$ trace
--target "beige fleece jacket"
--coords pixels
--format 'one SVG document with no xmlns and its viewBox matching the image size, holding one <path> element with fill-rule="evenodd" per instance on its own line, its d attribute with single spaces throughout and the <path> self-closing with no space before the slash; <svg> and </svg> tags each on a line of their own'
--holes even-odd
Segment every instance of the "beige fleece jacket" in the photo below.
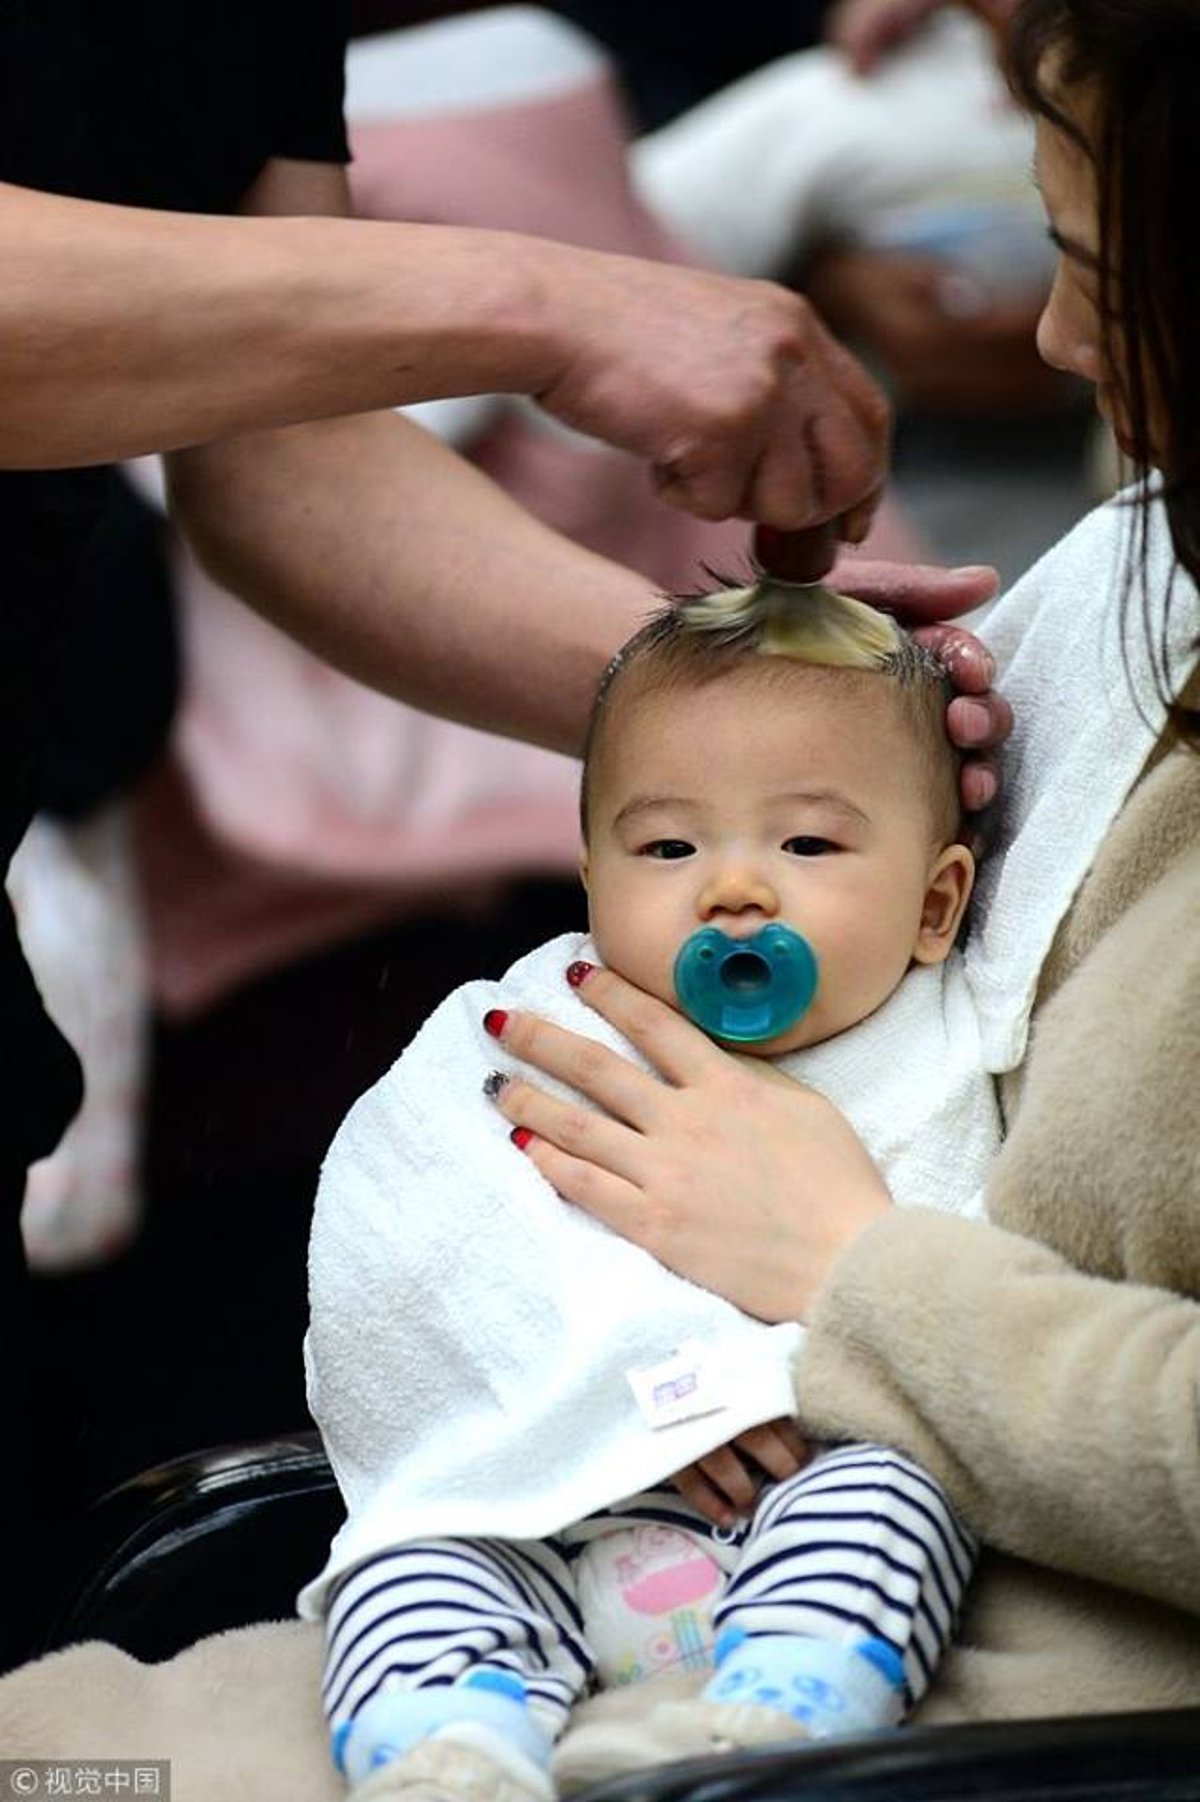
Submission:
<svg viewBox="0 0 1200 1802">
<path fill-rule="evenodd" d="M 907 1209 L 876 1224 L 840 1258 L 819 1300 L 797 1376 L 805 1426 L 825 1436 L 895 1442 L 936 1473 L 987 1546 L 959 1636 L 917 1718 L 928 1720 L 1072 1713 L 1200 1703 L 1200 755 L 1176 746 L 1138 785 L 1107 840 L 1059 933 L 1043 976 L 1029 1057 L 1007 1096 L 1011 1130 L 989 1185 L 989 1224 Z"/>
</svg>

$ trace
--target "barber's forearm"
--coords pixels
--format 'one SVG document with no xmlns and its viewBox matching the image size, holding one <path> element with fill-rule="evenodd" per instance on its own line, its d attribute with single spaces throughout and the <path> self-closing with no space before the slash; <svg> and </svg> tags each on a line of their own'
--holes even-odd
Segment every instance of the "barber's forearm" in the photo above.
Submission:
<svg viewBox="0 0 1200 1802">
<path fill-rule="evenodd" d="M 82 202 L 0 185 L 0 467 L 33 468 L 92 463 L 206 441 L 222 434 L 402 404 L 409 400 L 503 388 L 534 392 L 556 373 L 549 335 L 542 328 L 543 286 L 535 241 L 494 234 L 329 218 L 199 217 Z"/>
<path fill-rule="evenodd" d="M 640 457 L 652 468 L 664 498 L 705 518 L 748 517 L 791 530 L 840 518 L 847 537 L 862 536 L 887 470 L 888 403 L 860 365 L 832 339 L 805 300 L 779 287 L 504 232 L 334 218 L 341 195 L 340 171 L 292 176 L 293 163 L 256 184 L 241 218 L 198 217 L 99 206 L 0 187 L 0 469 L 95 462 L 203 443 L 227 435 L 454 395 L 507 391 L 534 396 L 562 422 Z"/>
<path fill-rule="evenodd" d="M 321 655 L 356 678 L 429 711 L 572 753 L 578 751 L 595 683 L 607 658 L 655 603 L 646 580 L 569 542 L 525 513 L 495 484 L 412 424 L 387 413 L 324 422 L 191 450 L 170 459 L 173 511 L 213 576 Z"/>
</svg>

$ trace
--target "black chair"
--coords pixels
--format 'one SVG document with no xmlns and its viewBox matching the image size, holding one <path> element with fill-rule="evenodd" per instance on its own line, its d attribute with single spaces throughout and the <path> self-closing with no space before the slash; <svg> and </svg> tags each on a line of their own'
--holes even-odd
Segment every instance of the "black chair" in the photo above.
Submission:
<svg viewBox="0 0 1200 1802">
<path fill-rule="evenodd" d="M 72 1561 L 72 1578 L 62 1592 L 66 1597 L 43 1632 L 41 1650 L 48 1651 L 90 1639 L 104 1639 L 147 1663 L 166 1659 L 204 1635 L 234 1626 L 293 1616 L 298 1588 L 324 1565 L 330 1542 L 344 1515 L 337 1484 L 315 1432 L 258 1443 L 221 1447 L 165 1463 L 117 1487 L 91 1506 Z"/>
<path fill-rule="evenodd" d="M 166 1659 L 209 1632 L 293 1614 L 296 1591 L 322 1564 L 343 1512 L 336 1484 L 316 1434 L 302 1434 L 249 1446 L 228 1446 L 172 1461 L 127 1482 L 94 1505 L 76 1565 L 74 1588 L 44 1636 L 44 1651 L 91 1639 L 107 1640 L 146 1662 Z M 1200 1708 L 1129 1714 L 912 1729 L 802 1748 L 760 1749 L 733 1756 L 681 1762 L 608 1782 L 587 1792 L 587 1802 L 1200 1802 Z"/>
</svg>

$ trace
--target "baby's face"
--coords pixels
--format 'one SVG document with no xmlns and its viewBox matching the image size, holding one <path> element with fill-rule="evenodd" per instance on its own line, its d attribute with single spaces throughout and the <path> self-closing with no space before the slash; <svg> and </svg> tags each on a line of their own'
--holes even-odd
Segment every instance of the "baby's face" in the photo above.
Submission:
<svg viewBox="0 0 1200 1802">
<path fill-rule="evenodd" d="M 867 1016 L 891 994 L 914 958 L 935 963 L 947 954 L 970 887 L 969 857 L 956 851 L 965 869 L 946 873 L 932 835 L 927 782 L 918 746 L 897 705 L 872 679 L 860 685 L 767 682 L 750 670 L 682 694 L 638 698 L 614 720 L 594 771 L 589 800 L 589 844 L 583 862 L 593 936 L 604 962 L 650 993 L 676 1006 L 672 968 L 682 943 L 701 926 L 715 926 L 733 938 L 747 938 L 772 921 L 788 925 L 808 939 L 818 958 L 819 986 L 809 1011 L 784 1035 L 745 1049 L 771 1056 L 829 1038 Z"/>
</svg>

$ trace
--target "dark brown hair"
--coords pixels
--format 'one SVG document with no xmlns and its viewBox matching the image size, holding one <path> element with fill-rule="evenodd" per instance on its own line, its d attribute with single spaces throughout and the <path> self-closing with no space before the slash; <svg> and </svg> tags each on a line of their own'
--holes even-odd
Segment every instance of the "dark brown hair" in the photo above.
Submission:
<svg viewBox="0 0 1200 1802">
<path fill-rule="evenodd" d="M 1131 553 L 1127 599 L 1140 579 L 1142 613 L 1160 689 L 1168 702 L 1166 626 L 1147 590 L 1147 513 L 1152 495 L 1161 492 L 1175 555 L 1192 580 L 1200 582 L 1200 336 L 1195 315 L 1200 304 L 1200 235 L 1197 231 L 1196 183 L 1200 172 L 1200 5 L 1197 0 L 1023 0 L 1011 24 L 1009 78 L 1019 100 L 1078 144 L 1094 165 L 1097 185 L 1102 347 L 1112 379 L 1119 380 L 1136 460 L 1145 471 L 1135 496 L 1140 510 Z M 1171 707 L 1172 718 L 1184 736 L 1200 749 L 1200 710 Z M 1063 109 L 1077 87 L 1087 94 L 1089 128 Z M 1160 416 L 1158 436 L 1166 441 L 1152 446 L 1152 406 Z"/>
</svg>

